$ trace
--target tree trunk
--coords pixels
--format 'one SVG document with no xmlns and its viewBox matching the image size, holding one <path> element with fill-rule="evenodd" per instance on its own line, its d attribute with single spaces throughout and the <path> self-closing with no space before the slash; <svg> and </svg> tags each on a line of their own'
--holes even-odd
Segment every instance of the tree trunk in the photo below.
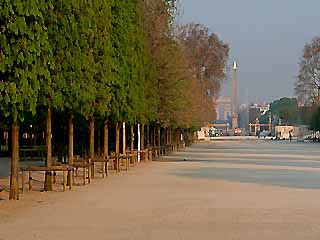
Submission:
<svg viewBox="0 0 320 240">
<path fill-rule="evenodd" d="M 69 114 L 68 127 L 68 162 L 69 164 L 73 164 L 74 162 L 74 122 L 73 124 L 74 116 L 72 112 Z M 72 182 L 72 174 L 69 173 L 71 172 L 68 172 L 67 184 L 69 187 L 71 183 L 72 186 L 71 180 Z"/>
<path fill-rule="evenodd" d="M 142 151 L 141 150 L 141 131 L 140 127 L 141 127 L 139 123 L 137 125 L 137 140 L 138 140 L 137 144 L 137 148 L 138 152 Z M 138 156 L 138 162 L 142 161 L 141 160 L 141 154 L 139 152 Z"/>
<path fill-rule="evenodd" d="M 48 167 L 52 166 L 52 152 L 51 137 L 52 133 L 51 128 L 51 108 L 48 108 L 46 119 L 46 166 Z M 46 171 L 45 176 L 44 192 L 45 191 L 52 191 L 53 180 L 52 177 L 52 172 L 50 171 Z"/>
<path fill-rule="evenodd" d="M 141 151 L 142 151 L 146 148 L 144 147 L 145 143 L 144 145 L 145 140 L 144 142 L 145 138 L 145 130 L 144 132 L 145 125 L 143 124 L 141 124 Z"/>
<path fill-rule="evenodd" d="M 109 152 L 108 147 L 108 122 L 107 118 L 104 122 L 104 156 L 108 156 L 108 150 Z"/>
<path fill-rule="evenodd" d="M 170 144 L 170 128 L 169 127 L 165 128 L 167 129 L 166 132 L 166 137 L 167 135 L 166 140 L 166 144 Z"/>
<path fill-rule="evenodd" d="M 92 161 L 94 158 L 94 120 L 92 116 L 89 120 L 89 124 L 90 136 L 90 148 L 89 146 L 90 151 L 89 156 Z"/>
<path fill-rule="evenodd" d="M 150 126 L 148 123 L 146 131 L 147 131 L 146 135 L 147 135 L 146 141 L 147 139 L 146 145 L 149 149 L 150 145 Z"/>
<path fill-rule="evenodd" d="M 12 125 L 12 152 L 11 167 L 10 186 L 10 192 L 9 199 L 12 200 L 19 200 L 19 193 L 18 176 L 18 172 L 19 152 L 19 127 L 17 122 L 13 122 Z"/>
<path fill-rule="evenodd" d="M 157 141 L 158 147 L 158 156 L 160 156 L 160 152 L 161 142 L 161 129 L 159 125 L 158 128 L 158 137 L 157 135 L 158 139 L 158 143 Z"/>
<path fill-rule="evenodd" d="M 123 122 L 123 127 L 122 125 L 123 129 L 123 141 L 122 144 L 123 142 L 123 146 L 122 153 L 125 154 L 126 152 L 126 135 L 125 122 Z"/>
<path fill-rule="evenodd" d="M 156 145 L 156 130 L 154 126 L 153 131 L 153 146 L 155 149 Z"/>
<path fill-rule="evenodd" d="M 164 145 L 167 145 L 168 143 L 168 128 L 166 128 L 168 127 L 164 128 Z"/>
<path fill-rule="evenodd" d="M 175 131 L 171 126 L 170 131 L 170 144 L 174 144 L 174 137 Z"/>
<path fill-rule="evenodd" d="M 74 156 L 73 154 L 74 150 L 74 126 L 73 121 L 74 117 L 73 113 L 70 113 L 69 115 L 69 119 L 68 123 L 69 127 L 68 137 L 69 143 L 68 160 L 69 164 L 73 164 Z"/>
<path fill-rule="evenodd" d="M 134 149 L 134 127 L 135 126 L 131 125 L 131 134 L 130 132 L 131 140 L 131 151 L 135 150 Z"/>
<path fill-rule="evenodd" d="M 98 128 L 97 133 L 97 153 L 99 157 L 101 154 L 101 128 Z"/>
<path fill-rule="evenodd" d="M 116 148 L 115 150 L 117 156 L 119 154 L 120 144 L 120 125 L 118 121 L 116 124 Z"/>
</svg>

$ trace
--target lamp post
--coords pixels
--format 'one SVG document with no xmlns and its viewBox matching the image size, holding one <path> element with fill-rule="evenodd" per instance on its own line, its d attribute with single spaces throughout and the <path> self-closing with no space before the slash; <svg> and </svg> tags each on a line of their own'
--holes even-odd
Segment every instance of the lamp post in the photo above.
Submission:
<svg viewBox="0 0 320 240">
<path fill-rule="evenodd" d="M 141 144 L 141 140 L 140 129 L 140 125 L 138 122 L 138 162 L 140 162 L 140 158 Z"/>
</svg>

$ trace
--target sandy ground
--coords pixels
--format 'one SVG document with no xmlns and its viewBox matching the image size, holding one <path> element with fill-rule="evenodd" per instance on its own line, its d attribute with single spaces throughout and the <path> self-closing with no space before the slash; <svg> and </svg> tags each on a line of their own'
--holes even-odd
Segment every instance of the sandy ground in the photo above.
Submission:
<svg viewBox="0 0 320 240">
<path fill-rule="evenodd" d="M 224 141 L 210 144 L 198 144 L 186 150 L 164 158 L 161 162 L 145 163 L 127 172 L 112 175 L 106 179 L 96 179 L 92 184 L 82 187 L 75 187 L 73 191 L 62 192 L 58 190 L 50 193 L 36 192 L 22 194 L 20 201 L 13 202 L 5 200 L 0 201 L 0 240 L 20 240 L 37 239 L 41 240 L 62 239 L 169 239 L 220 239 L 225 240 L 288 239 L 292 240 L 313 239 L 320 239 L 320 166 L 318 145 L 306 145 L 247 141 Z M 225 158 L 223 152 L 227 153 Z"/>
</svg>

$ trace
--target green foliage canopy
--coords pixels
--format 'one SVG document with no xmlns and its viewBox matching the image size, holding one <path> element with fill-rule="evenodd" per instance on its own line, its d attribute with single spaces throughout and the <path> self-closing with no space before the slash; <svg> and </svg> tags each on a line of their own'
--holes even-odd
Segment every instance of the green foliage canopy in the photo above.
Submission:
<svg viewBox="0 0 320 240">
<path fill-rule="evenodd" d="M 146 71 L 145 64 L 147 60 L 144 42 L 144 32 L 142 20 L 141 8 L 138 1 L 119 1 L 113 0 L 111 7 L 111 46 L 112 56 L 111 91 L 112 95 L 111 104 L 111 118 L 116 121 L 128 121 L 132 123 L 138 120 L 143 121 L 145 117 L 146 106 L 145 97 L 145 79 L 147 74 Z"/>
<path fill-rule="evenodd" d="M 0 2 L 0 93 L 0 109 L 4 116 L 8 117 L 12 117 L 14 121 L 23 120 L 23 112 L 30 112 L 35 113 L 37 104 L 40 87 L 42 81 L 49 85 L 51 81 L 49 72 L 50 64 L 50 57 L 49 59 L 50 48 L 46 26 L 44 17 L 51 5 L 49 1 L 41 0 L 24 1 L 22 0 L 11 1 L 5 0 Z"/>
<path fill-rule="evenodd" d="M 199 107 L 204 106 L 199 100 L 205 93 L 195 84 L 194 71 L 195 63 L 190 61 L 186 49 L 187 44 L 181 44 L 174 34 L 174 18 L 177 11 L 177 0 L 123 0 L 54 0 L 17 0 L 13 1 L 3 0 L 0 5 L 0 92 L 1 115 L 10 116 L 15 120 L 22 119 L 26 112 L 35 113 L 36 109 L 51 108 L 56 110 L 80 114 L 88 118 L 97 116 L 101 118 L 107 117 L 114 121 L 123 121 L 134 123 L 159 122 L 163 125 L 190 127 L 195 124 L 199 125 L 202 120 L 198 117 Z M 220 64 L 218 70 L 223 69 L 227 54 L 224 54 Z M 214 87 L 218 88 L 217 83 L 213 81 Z M 208 60 L 208 64 L 214 64 Z"/>
<path fill-rule="evenodd" d="M 109 93 L 108 86 L 110 71 L 110 61 L 108 55 L 109 46 L 110 12 L 110 2 L 101 0 L 93 1 L 87 1 L 59 0 L 54 2 L 54 5 L 50 12 L 48 19 L 49 33 L 50 44 L 52 48 L 55 67 L 52 73 L 54 94 L 50 97 L 55 108 L 59 110 L 66 110 L 83 114 L 85 116 L 93 116 L 96 112 L 100 115 L 105 115 L 109 107 Z"/>
</svg>

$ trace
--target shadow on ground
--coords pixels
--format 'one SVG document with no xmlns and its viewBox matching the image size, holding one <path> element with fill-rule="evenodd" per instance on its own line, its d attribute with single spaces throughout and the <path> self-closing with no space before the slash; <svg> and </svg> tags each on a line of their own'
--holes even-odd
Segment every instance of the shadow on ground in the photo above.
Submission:
<svg viewBox="0 0 320 240">
<path fill-rule="evenodd" d="M 186 160 L 177 159 L 167 160 L 162 160 L 158 162 L 173 162 L 180 163 L 178 162 L 189 163 L 213 163 L 234 164 L 248 165 L 267 166 L 275 166 L 296 167 L 301 167 L 306 168 L 304 167 L 313 168 L 320 168 L 320 162 L 318 161 L 309 161 L 311 160 L 299 161 L 297 161 L 302 159 L 287 158 L 284 162 L 284 160 L 280 161 L 276 159 L 275 160 L 271 159 L 265 160 L 245 160 L 245 158 L 241 158 L 235 157 L 236 160 L 217 160 L 197 159 L 192 159 L 185 157 Z M 251 158 L 256 159 L 256 157 L 246 157 L 246 159 L 250 159 Z"/>
<path fill-rule="evenodd" d="M 248 183 L 252 183 L 264 185 L 269 186 L 275 186 L 292 188 L 309 189 L 320 189 L 320 172 L 306 171 L 295 170 L 267 169 L 253 169 L 231 168 L 200 168 L 188 170 L 180 170 L 172 174 L 178 176 L 191 178 L 204 179 L 216 179 L 229 181 L 233 182 Z"/>
</svg>

